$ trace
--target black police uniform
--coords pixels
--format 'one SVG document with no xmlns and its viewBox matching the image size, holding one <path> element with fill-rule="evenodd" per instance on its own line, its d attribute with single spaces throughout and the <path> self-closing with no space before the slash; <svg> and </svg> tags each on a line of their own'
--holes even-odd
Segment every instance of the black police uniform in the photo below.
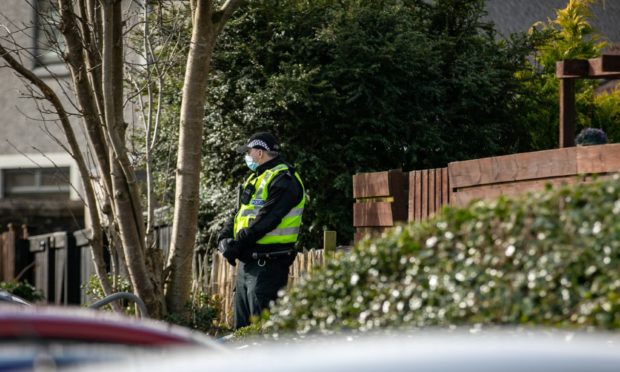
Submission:
<svg viewBox="0 0 620 372">
<path fill-rule="evenodd" d="M 256 176 L 280 164 L 287 164 L 290 171 L 280 173 L 270 184 L 268 190 L 268 198 L 249 227 L 238 232 L 236 240 L 231 243 L 235 245 L 236 256 L 241 262 L 237 272 L 234 302 L 234 329 L 249 325 L 251 317 L 259 314 L 269 306 L 270 302 L 276 299 L 278 291 L 287 285 L 289 269 L 295 258 L 295 250 L 294 243 L 282 244 L 255 244 L 258 240 L 278 226 L 282 219 L 290 210 L 301 202 L 303 197 L 303 188 L 299 182 L 293 174 L 293 167 L 284 162 L 279 155 L 256 168 Z M 218 242 L 233 237 L 234 219 L 236 211 L 234 211 L 218 235 Z M 290 252 L 291 254 L 282 254 L 259 260 L 255 254 L 261 254 L 271 252 Z"/>
</svg>

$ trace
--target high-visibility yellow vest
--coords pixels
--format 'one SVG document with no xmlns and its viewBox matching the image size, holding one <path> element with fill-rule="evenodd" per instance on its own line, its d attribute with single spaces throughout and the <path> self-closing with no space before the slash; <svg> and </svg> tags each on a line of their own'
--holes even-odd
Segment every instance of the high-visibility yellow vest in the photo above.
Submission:
<svg viewBox="0 0 620 372">
<path fill-rule="evenodd" d="M 256 176 L 254 173 L 247 178 L 243 186 L 244 188 L 251 184 L 255 186 L 255 191 L 251 198 L 250 202 L 246 204 L 241 204 L 234 220 L 234 239 L 241 229 L 249 227 L 250 224 L 256 217 L 268 198 L 268 187 L 273 180 L 279 173 L 289 171 L 288 165 L 280 164 Z M 278 226 L 256 242 L 258 244 L 278 244 L 295 243 L 298 239 L 305 202 L 305 190 L 302 182 L 297 172 L 294 175 L 300 183 L 302 187 L 302 199 L 282 220 Z"/>
</svg>

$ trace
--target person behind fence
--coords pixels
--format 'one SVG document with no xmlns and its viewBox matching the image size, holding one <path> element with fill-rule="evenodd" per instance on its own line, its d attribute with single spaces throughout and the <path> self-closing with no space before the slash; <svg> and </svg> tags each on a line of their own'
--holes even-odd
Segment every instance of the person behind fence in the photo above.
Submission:
<svg viewBox="0 0 620 372">
<path fill-rule="evenodd" d="M 260 132 L 251 136 L 247 143 L 237 148 L 237 152 L 245 155 L 244 160 L 251 173 L 239 188 L 238 205 L 218 234 L 218 249 L 233 267 L 240 260 L 235 286 L 234 303 L 234 329 L 249 325 L 252 316 L 256 316 L 269 306 L 270 302 L 276 299 L 278 291 L 287 285 L 289 269 L 296 256 L 295 244 L 298 240 L 305 200 L 304 185 L 299 175 L 289 163 L 285 162 L 279 152 L 280 148 L 277 140 L 270 132 Z"/>
</svg>

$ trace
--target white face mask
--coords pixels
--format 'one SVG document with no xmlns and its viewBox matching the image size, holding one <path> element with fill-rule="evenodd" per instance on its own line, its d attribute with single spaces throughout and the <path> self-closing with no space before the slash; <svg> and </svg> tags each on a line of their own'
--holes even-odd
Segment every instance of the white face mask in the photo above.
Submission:
<svg viewBox="0 0 620 372">
<path fill-rule="evenodd" d="M 244 158 L 245 162 L 247 166 L 251 171 L 255 171 L 258 168 L 259 164 L 248 154 L 246 154 Z"/>
</svg>

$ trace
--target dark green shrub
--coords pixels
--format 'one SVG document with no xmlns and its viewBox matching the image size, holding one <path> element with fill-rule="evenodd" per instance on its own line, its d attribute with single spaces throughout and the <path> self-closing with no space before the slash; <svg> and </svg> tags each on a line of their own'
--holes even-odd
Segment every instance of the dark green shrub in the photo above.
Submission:
<svg viewBox="0 0 620 372">
<path fill-rule="evenodd" d="M 588 145 L 594 145 L 605 144 L 609 142 L 607 136 L 603 130 L 596 128 L 588 128 L 583 129 L 577 136 L 575 140 L 576 144 L 585 146 Z"/>
<path fill-rule="evenodd" d="M 92 275 L 87 283 L 82 286 L 85 289 L 86 295 L 92 299 L 91 304 L 106 297 L 100 282 L 96 275 Z M 113 284 L 115 289 L 114 292 L 133 292 L 129 279 L 117 276 L 115 280 L 114 276 L 109 274 L 107 279 Z M 127 315 L 136 315 L 136 307 L 133 301 L 121 300 L 119 302 L 123 311 Z M 111 303 L 100 308 L 111 311 L 113 310 Z"/>
<path fill-rule="evenodd" d="M 183 314 L 168 314 L 164 319 L 165 321 L 203 332 L 213 336 L 218 336 L 224 333 L 229 333 L 230 329 L 224 324 L 220 322 L 219 317 L 222 304 L 220 300 L 214 297 L 209 296 L 203 292 L 194 295 L 190 301 L 186 305 L 187 311 Z"/>
<path fill-rule="evenodd" d="M 517 35 L 508 40 L 499 39 L 486 18 L 483 0 L 437 1 L 406 0 L 338 1 L 259 0 L 249 1 L 237 11 L 219 36 L 212 63 L 205 111 L 198 244 L 201 249 L 214 249 L 214 236 L 234 206 L 237 185 L 248 175 L 242 158 L 232 150 L 256 131 L 270 130 L 280 139 L 283 155 L 297 167 L 308 193 L 300 246 L 310 248 L 320 246 L 323 228 L 337 229 L 339 242 L 346 245 L 353 237 L 350 201 L 352 196 L 351 177 L 355 173 L 391 169 L 424 169 L 444 166 L 449 162 L 529 150 L 529 127 L 525 127 L 519 104 L 523 95 L 521 82 L 513 76 L 528 66 L 527 59 L 537 41 L 526 35 Z M 160 146 L 155 146 L 152 157 L 158 204 L 170 206 L 174 201 L 176 146 L 184 62 L 179 60 L 165 69 L 170 73 L 164 88 Z M 189 2 L 177 2 L 185 4 L 153 12 L 152 39 L 157 59 L 182 58 L 187 54 L 182 48 L 190 45 Z M 187 32 L 179 32 L 178 11 L 186 26 Z M 140 36 L 134 39 L 134 46 L 140 49 L 144 39 Z"/>
<path fill-rule="evenodd" d="M 43 299 L 44 297 L 42 293 L 30 284 L 26 282 L 20 281 L 21 282 L 13 281 L 8 282 L 0 282 L 0 291 L 5 291 L 22 298 L 27 301 L 31 302 L 35 302 Z"/>
<path fill-rule="evenodd" d="M 617 176 L 612 180 L 540 192 L 515 200 L 503 198 L 490 202 L 474 202 L 466 208 L 447 208 L 437 217 L 425 223 L 402 226 L 376 240 L 364 240 L 351 253 L 342 255 L 315 272 L 279 299 L 263 329 L 269 333 L 292 331 L 302 334 L 313 332 L 327 333 L 340 330 L 366 331 L 378 328 L 466 325 L 472 324 L 499 325 L 538 325 L 556 327 L 589 327 L 616 329 L 620 326 L 620 181 Z"/>
<path fill-rule="evenodd" d="M 215 336 L 229 331 L 226 325 L 222 324 L 218 317 L 221 311 L 221 301 L 216 298 L 210 297 L 202 291 L 193 295 L 189 302 L 185 306 L 186 311 L 182 314 L 170 313 L 165 316 L 163 320 L 172 323 L 203 332 Z M 92 276 L 87 284 L 84 286 L 87 294 L 93 298 L 93 302 L 97 301 L 105 297 L 100 282 L 96 276 Z M 119 277 L 115 281 L 118 292 L 132 292 L 131 284 L 127 279 Z M 125 315 L 135 315 L 137 310 L 133 301 L 121 300 L 120 304 Z M 109 304 L 101 308 L 111 311 L 113 307 Z M 110 275 L 108 280 L 113 281 L 113 276 Z"/>
</svg>

